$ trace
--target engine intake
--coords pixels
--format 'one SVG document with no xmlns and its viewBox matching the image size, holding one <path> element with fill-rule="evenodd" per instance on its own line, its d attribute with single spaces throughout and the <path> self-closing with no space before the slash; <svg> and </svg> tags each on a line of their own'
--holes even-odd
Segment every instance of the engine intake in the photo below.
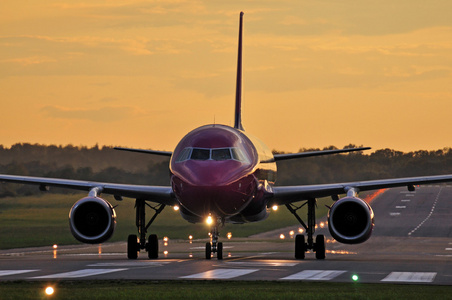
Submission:
<svg viewBox="0 0 452 300">
<path fill-rule="evenodd" d="M 108 240 L 112 235 L 114 231 L 116 223 L 116 214 L 111 204 L 107 201 L 98 197 L 86 197 L 77 201 L 70 210 L 69 217 L 70 228 L 73 235 L 77 240 L 84 243 L 95 244 L 102 243 Z"/>
<path fill-rule="evenodd" d="M 355 244 L 364 242 L 370 238 L 374 224 L 374 214 L 372 208 L 364 201 L 356 197 L 345 197 L 334 203 L 328 214 L 328 220 L 329 230 L 334 239 L 335 239 L 339 242 L 347 244 Z"/>
</svg>

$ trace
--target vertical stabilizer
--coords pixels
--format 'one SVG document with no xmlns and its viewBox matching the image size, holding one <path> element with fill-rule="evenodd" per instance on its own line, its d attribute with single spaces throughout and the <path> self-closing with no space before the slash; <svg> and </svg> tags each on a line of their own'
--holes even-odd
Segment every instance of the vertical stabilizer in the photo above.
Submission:
<svg viewBox="0 0 452 300">
<path fill-rule="evenodd" d="M 237 73 L 236 86 L 236 94 L 235 113 L 235 117 L 234 128 L 244 130 L 242 125 L 241 116 L 242 81 L 242 49 L 243 27 L 243 17 L 244 13 L 241 11 L 240 16 L 239 35 L 238 52 Z"/>
</svg>

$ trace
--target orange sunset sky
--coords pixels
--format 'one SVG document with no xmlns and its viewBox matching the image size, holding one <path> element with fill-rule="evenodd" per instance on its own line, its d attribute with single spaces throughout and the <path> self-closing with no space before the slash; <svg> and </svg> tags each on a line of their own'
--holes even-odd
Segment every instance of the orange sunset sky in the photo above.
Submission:
<svg viewBox="0 0 452 300">
<path fill-rule="evenodd" d="M 452 146 L 452 0 L 314 1 L 194 1 L 190 0 L 140 1 L 80 1 L 16 0 L 0 2 L 0 144 L 7 146 L 19 142 L 64 145 L 119 145 L 128 147 L 173 150 L 179 140 L 189 131 L 201 125 L 214 122 L 233 125 L 239 11 L 245 11 L 243 106 L 243 124 L 246 130 L 261 139 L 272 149 L 295 152 L 302 147 L 344 146 L 350 143 L 376 148 L 389 148 L 405 151 L 424 149 L 429 150 Z"/>
</svg>

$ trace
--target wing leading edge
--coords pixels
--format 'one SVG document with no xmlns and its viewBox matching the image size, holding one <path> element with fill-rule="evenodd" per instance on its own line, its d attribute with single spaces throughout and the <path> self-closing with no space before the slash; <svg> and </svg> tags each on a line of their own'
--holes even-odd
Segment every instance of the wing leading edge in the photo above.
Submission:
<svg viewBox="0 0 452 300">
<path fill-rule="evenodd" d="M 152 201 L 154 202 L 172 206 L 177 205 L 177 201 L 170 186 L 150 186 L 96 182 L 75 180 L 51 178 L 36 177 L 5 175 L 0 175 L 0 182 L 7 182 L 38 185 L 42 191 L 51 186 L 56 187 L 66 188 L 84 191 L 89 191 L 95 188 L 100 188 L 102 193 L 114 195 L 116 197 L 127 197 Z"/>
<path fill-rule="evenodd" d="M 384 188 L 388 188 L 405 186 L 409 187 L 416 185 L 439 183 L 448 182 L 452 181 L 452 175 L 441 175 L 437 176 L 410 177 L 404 178 L 363 181 L 341 183 L 313 185 L 299 186 L 285 186 L 273 187 L 273 190 L 270 196 L 269 206 L 276 205 L 284 205 L 303 200 L 337 195 L 347 193 L 350 189 L 354 189 L 356 191 L 363 191 L 374 190 Z"/>
</svg>

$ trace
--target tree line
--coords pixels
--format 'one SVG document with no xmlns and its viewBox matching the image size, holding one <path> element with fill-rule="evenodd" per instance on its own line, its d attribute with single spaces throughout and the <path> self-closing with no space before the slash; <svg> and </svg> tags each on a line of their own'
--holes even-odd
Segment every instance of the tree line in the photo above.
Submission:
<svg viewBox="0 0 452 300">
<path fill-rule="evenodd" d="M 0 174 L 51 177 L 95 181 L 155 185 L 169 185 L 168 158 L 146 154 L 132 153 L 114 150 L 111 146 L 78 147 L 71 145 L 63 146 L 32 144 L 16 144 L 8 148 L 0 145 Z M 324 183 L 404 177 L 431 175 L 452 174 L 452 148 L 445 148 L 433 151 L 418 150 L 407 153 L 390 149 L 381 149 L 374 152 L 368 151 L 289 160 L 278 162 L 278 172 L 277 185 L 319 184 Z M 33 186 L 10 184 L 1 184 L 0 189 L 0 197 L 29 195 L 37 193 L 37 188 Z M 338 149 L 332 145 L 323 149 L 309 148 L 302 148 L 299 152 Z M 60 193 L 71 193 L 74 191 L 59 189 L 52 189 Z M 349 149 L 356 145 L 348 145 Z M 283 153 L 275 150 L 274 153 Z"/>
</svg>

